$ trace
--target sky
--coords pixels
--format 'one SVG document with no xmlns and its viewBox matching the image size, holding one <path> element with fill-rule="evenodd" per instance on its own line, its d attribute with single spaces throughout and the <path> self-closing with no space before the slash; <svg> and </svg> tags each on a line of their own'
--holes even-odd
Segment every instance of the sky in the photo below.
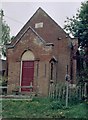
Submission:
<svg viewBox="0 0 88 120">
<path fill-rule="evenodd" d="M 83 2 L 83 0 L 71 0 L 73 1 L 67 0 L 53 0 L 55 1 L 49 0 L 22 0 L 24 1 L 20 0 L 2 0 L 2 4 L 1 6 L 4 11 L 4 16 L 3 18 L 10 27 L 11 35 L 12 36 L 16 36 L 16 35 L 25 24 L 32 16 L 40 6 L 49 16 L 51 16 L 63 29 L 64 23 L 65 19 L 66 21 L 66 17 L 71 17 L 76 14 L 78 9 L 80 8 L 81 2 Z"/>
</svg>

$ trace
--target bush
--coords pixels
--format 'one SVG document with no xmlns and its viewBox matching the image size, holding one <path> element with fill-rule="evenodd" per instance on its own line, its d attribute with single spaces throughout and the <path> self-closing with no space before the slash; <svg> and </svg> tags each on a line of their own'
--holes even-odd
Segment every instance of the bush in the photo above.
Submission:
<svg viewBox="0 0 88 120">
<path fill-rule="evenodd" d="M 63 109 L 65 105 L 62 103 L 58 101 L 52 101 L 51 106 L 52 109 L 55 110 L 59 109 Z"/>
<path fill-rule="evenodd" d="M 7 81 L 8 83 L 7 78 L 8 77 L 2 76 L 4 77 L 0 76 L 0 86 L 5 87 L 7 86 Z M 1 94 L 2 94 L 6 95 L 7 93 L 7 88 L 2 88 L 1 91 L 0 95 Z"/>
</svg>

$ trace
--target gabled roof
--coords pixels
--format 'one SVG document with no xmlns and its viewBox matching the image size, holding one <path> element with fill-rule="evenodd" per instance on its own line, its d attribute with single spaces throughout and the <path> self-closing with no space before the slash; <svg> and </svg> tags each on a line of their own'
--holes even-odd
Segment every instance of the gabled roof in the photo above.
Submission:
<svg viewBox="0 0 88 120">
<path fill-rule="evenodd" d="M 38 39 L 39 37 L 41 41 L 45 44 L 46 44 L 45 40 L 42 39 L 34 29 L 30 26 L 18 37 L 18 39 L 17 40 L 13 39 L 15 40 L 14 43 L 15 44 L 10 44 L 6 47 L 9 48 L 13 48 L 21 39 L 28 30 L 31 29 L 33 33 L 37 36 L 38 36 Z M 19 34 L 19 33 L 18 32 L 18 34 Z M 16 35 L 16 37 L 17 37 L 17 36 Z"/>
<path fill-rule="evenodd" d="M 40 33 L 39 35 L 37 33 L 34 29 L 33 31 L 33 29 L 34 28 L 30 27 L 30 22 L 35 15 L 40 11 L 44 13 L 45 15 L 46 13 L 46 17 L 47 15 L 49 19 L 50 18 L 54 24 L 57 24 L 55 25 L 59 28 L 57 29 L 61 29 L 59 30 L 61 31 L 66 35 L 67 35 L 63 29 L 49 16 L 40 6 L 38 9 L 34 14 L 23 27 L 12 41 L 10 45 L 10 46 L 14 46 L 14 44 L 18 43 L 16 42 L 20 40 L 17 39 L 20 39 L 27 29 L 30 29 L 28 28 L 32 29 L 33 32 L 35 32 L 37 36 L 38 35 L 39 36 L 41 37 Z M 43 39 L 43 38 L 42 37 L 42 39 Z"/>
</svg>

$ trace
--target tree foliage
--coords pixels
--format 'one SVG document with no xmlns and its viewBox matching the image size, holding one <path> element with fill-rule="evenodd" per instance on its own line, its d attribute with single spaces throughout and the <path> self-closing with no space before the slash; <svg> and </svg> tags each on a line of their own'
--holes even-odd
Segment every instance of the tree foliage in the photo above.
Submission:
<svg viewBox="0 0 88 120">
<path fill-rule="evenodd" d="M 11 41 L 10 36 L 10 28 L 6 22 L 6 21 L 3 20 L 3 16 L 4 16 L 3 10 L 0 10 L 0 17 L 1 23 L 0 21 L 1 27 L 1 39 L 0 43 L 2 46 L 2 53 L 5 57 L 6 55 L 6 44 L 7 44 Z"/>
<path fill-rule="evenodd" d="M 88 1 L 87 1 L 83 3 L 81 3 L 81 6 L 76 15 L 71 18 L 68 18 L 68 16 L 66 22 L 65 20 L 65 24 L 64 28 L 68 33 L 73 35 L 73 36 L 78 38 L 78 40 L 79 46 L 83 47 L 88 46 Z"/>
<path fill-rule="evenodd" d="M 77 72 L 81 82 L 83 83 L 83 81 L 88 81 L 88 1 L 81 3 L 81 5 L 78 11 L 77 10 L 77 14 L 71 18 L 66 17 L 68 18 L 66 19 L 64 28 L 68 34 L 72 34 L 73 36 L 78 38 L 78 45 L 81 49 L 77 51 L 77 58 L 76 56 L 77 62 Z"/>
</svg>

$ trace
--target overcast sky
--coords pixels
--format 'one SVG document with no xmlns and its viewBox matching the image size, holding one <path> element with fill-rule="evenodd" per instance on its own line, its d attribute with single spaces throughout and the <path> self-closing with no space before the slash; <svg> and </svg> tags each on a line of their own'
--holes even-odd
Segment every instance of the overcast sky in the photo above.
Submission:
<svg viewBox="0 0 88 120">
<path fill-rule="evenodd" d="M 34 2 L 33 1 L 35 0 L 32 0 L 32 2 L 27 2 L 27 0 L 25 0 L 26 2 L 21 1 L 17 0 L 20 2 L 16 2 L 16 0 L 11 2 L 10 1 L 8 2 L 5 0 L 3 0 L 2 3 L 2 8 L 4 11 L 4 20 L 6 20 L 6 21 L 10 27 L 11 31 L 11 36 L 15 36 L 28 20 L 29 20 L 39 7 L 40 7 L 47 12 L 47 14 L 51 16 L 63 29 L 64 24 L 64 20 L 65 21 L 67 16 L 70 17 L 71 17 L 76 14 L 78 9 L 80 8 L 81 2 L 85 1 L 84 0 L 80 0 L 76 1 L 75 0 L 70 2 L 68 1 L 64 1 L 62 0 L 62 2 L 58 0 L 59 2 L 56 1 L 56 2 L 53 1 L 49 2 L 51 0 L 47 0 L 48 2 L 38 2 L 38 0 Z"/>
</svg>

